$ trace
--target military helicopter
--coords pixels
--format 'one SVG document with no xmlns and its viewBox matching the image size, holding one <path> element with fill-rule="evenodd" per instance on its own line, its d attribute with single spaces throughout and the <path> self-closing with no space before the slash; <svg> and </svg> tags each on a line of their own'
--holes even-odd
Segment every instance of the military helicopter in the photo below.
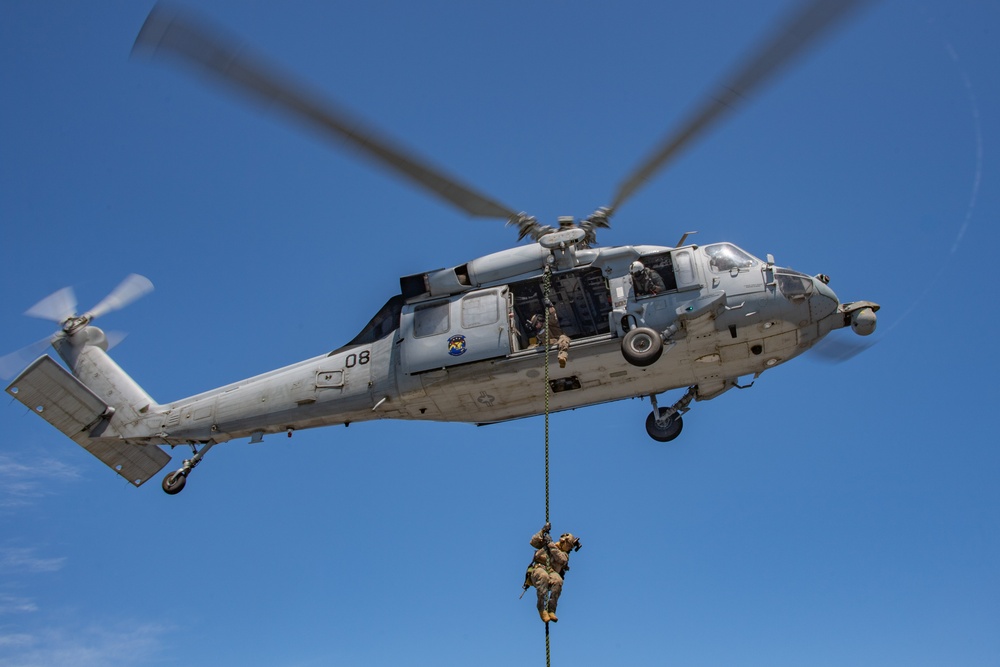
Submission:
<svg viewBox="0 0 1000 667">
<path fill-rule="evenodd" d="M 144 277 L 132 275 L 95 308 L 78 316 L 74 294 L 67 288 L 41 301 L 26 313 L 58 322 L 61 328 L 42 343 L 55 349 L 69 371 L 45 353 L 17 375 L 6 391 L 137 487 L 161 471 L 173 457 L 163 447 L 189 446 L 193 455 L 162 480 L 163 491 L 175 495 L 212 446 L 239 438 L 257 442 L 269 434 L 379 419 L 423 420 L 488 424 L 629 398 L 648 398 L 653 408 L 644 424 L 650 437 L 664 443 L 678 437 L 691 402 L 709 400 L 805 352 L 836 329 L 849 327 L 863 337 L 875 331 L 878 305 L 869 301 L 840 302 L 823 274 L 812 276 L 776 265 L 772 256 L 761 259 L 728 242 L 691 244 L 686 233 L 674 245 L 596 246 L 596 233 L 642 185 L 684 147 L 861 2 L 853 0 L 814 0 L 799 11 L 702 106 L 621 184 L 611 204 L 579 222 L 566 216 L 553 228 L 493 200 L 382 139 L 337 108 L 183 14 L 154 7 L 136 39 L 135 52 L 177 58 L 298 119 L 417 184 L 472 216 L 501 218 L 532 242 L 453 266 L 400 277 L 400 293 L 389 299 L 354 339 L 335 351 L 183 399 L 159 404 L 110 358 L 108 338 L 92 321 L 146 294 L 153 286 Z M 568 338 L 569 363 L 549 366 L 554 330 Z M 660 407 L 657 396 L 674 389 L 686 390 L 672 405 Z"/>
</svg>

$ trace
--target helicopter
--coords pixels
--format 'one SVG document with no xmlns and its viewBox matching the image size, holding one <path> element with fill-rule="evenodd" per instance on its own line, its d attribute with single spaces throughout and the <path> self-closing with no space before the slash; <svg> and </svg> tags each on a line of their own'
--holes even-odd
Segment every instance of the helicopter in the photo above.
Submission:
<svg viewBox="0 0 1000 667">
<path fill-rule="evenodd" d="M 672 245 L 597 246 L 597 236 L 621 206 L 679 151 L 864 1 L 814 0 L 800 8 L 752 58 L 621 183 L 611 203 L 579 221 L 565 215 L 554 228 L 481 193 L 387 141 L 338 108 L 183 13 L 155 6 L 139 33 L 132 53 L 174 58 L 300 120 L 472 216 L 502 219 L 530 242 L 452 266 L 400 277 L 400 292 L 390 298 L 352 340 L 331 352 L 179 400 L 159 404 L 109 356 L 109 337 L 92 322 L 150 292 L 152 283 L 133 273 L 94 308 L 80 315 L 69 287 L 41 300 L 25 314 L 55 321 L 60 328 L 41 343 L 54 349 L 66 367 L 44 353 L 13 378 L 6 392 L 61 431 L 137 488 L 158 474 L 173 459 L 167 448 L 190 447 L 191 457 L 161 480 L 164 492 L 176 495 L 213 446 L 240 438 L 259 443 L 265 436 L 324 426 L 388 419 L 491 424 L 630 398 L 648 398 L 652 409 L 644 424 L 649 437 L 663 443 L 679 437 L 692 402 L 713 399 L 772 368 L 803 354 L 836 329 L 849 328 L 862 337 L 875 332 L 879 304 L 863 300 L 840 302 L 825 274 L 810 275 L 777 265 L 771 254 L 761 259 L 729 242 L 689 243 L 690 231 Z M 658 395 L 683 388 L 684 394 L 668 406 L 659 405 Z M 558 365 L 549 365 L 557 336 L 561 353 Z"/>
</svg>

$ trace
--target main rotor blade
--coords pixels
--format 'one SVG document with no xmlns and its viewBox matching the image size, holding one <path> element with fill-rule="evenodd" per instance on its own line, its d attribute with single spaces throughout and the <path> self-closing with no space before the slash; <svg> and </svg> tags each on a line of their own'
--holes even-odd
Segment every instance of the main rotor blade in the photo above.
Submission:
<svg viewBox="0 0 1000 667">
<path fill-rule="evenodd" d="M 809 350 L 809 354 L 815 359 L 829 363 L 841 363 L 849 360 L 867 350 L 876 344 L 878 340 L 848 341 L 829 337 L 822 340 Z"/>
<path fill-rule="evenodd" d="M 97 305 L 87 313 L 90 319 L 95 319 L 109 312 L 120 309 L 153 290 L 153 285 L 149 279 L 137 274 L 130 274 L 106 297 Z"/>
<path fill-rule="evenodd" d="M 477 192 L 385 140 L 340 109 L 303 87 L 292 83 L 292 77 L 264 64 L 248 54 L 245 49 L 230 44 L 192 19 L 157 6 L 151 12 L 137 37 L 132 53 L 145 48 L 155 56 L 170 54 L 215 76 L 262 103 L 275 106 L 312 126 L 329 137 L 338 140 L 362 155 L 394 170 L 474 217 L 509 218 L 517 214 L 509 208 Z"/>
<path fill-rule="evenodd" d="M 621 184 L 610 208 L 613 212 L 671 159 L 724 113 L 732 110 L 751 93 L 818 38 L 822 33 L 848 14 L 850 10 L 871 0 L 814 0 L 794 13 L 789 19 L 755 54 L 746 65 L 718 87 L 716 95 L 704 103 L 677 132 L 667 137 L 656 151 Z"/>
<path fill-rule="evenodd" d="M 72 287 L 65 287 L 44 298 L 26 311 L 26 315 L 60 323 L 76 314 L 77 300 Z"/>
</svg>

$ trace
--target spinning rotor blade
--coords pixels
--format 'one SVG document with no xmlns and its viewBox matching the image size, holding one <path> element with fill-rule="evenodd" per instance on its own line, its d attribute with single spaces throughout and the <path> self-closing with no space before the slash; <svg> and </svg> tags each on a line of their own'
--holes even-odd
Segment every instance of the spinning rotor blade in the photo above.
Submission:
<svg viewBox="0 0 1000 667">
<path fill-rule="evenodd" d="M 49 336 L 32 344 L 16 351 L 0 357 L 0 378 L 7 380 L 12 378 L 36 359 L 43 354 L 46 349 L 53 341 L 55 336 Z"/>
<path fill-rule="evenodd" d="M 171 54 L 219 78 L 264 104 L 277 107 L 380 164 L 389 167 L 475 217 L 510 218 L 517 215 L 512 210 L 475 191 L 383 139 L 331 103 L 302 87 L 291 83 L 293 77 L 269 67 L 247 54 L 246 50 L 230 44 L 190 18 L 165 10 L 158 6 L 150 13 L 135 42 L 132 53 L 144 49 L 154 55 Z"/>
<path fill-rule="evenodd" d="M 845 362 L 862 353 L 875 345 L 878 341 L 868 340 L 861 342 L 850 342 L 838 339 L 826 338 L 814 346 L 809 352 L 814 359 L 830 363 L 840 363 Z"/>
<path fill-rule="evenodd" d="M 74 291 L 72 287 L 65 287 L 44 298 L 26 311 L 25 315 L 60 323 L 76 314 L 77 302 Z"/>
<path fill-rule="evenodd" d="M 137 274 L 130 274 L 106 297 L 96 306 L 87 313 L 87 317 L 92 320 L 116 310 L 123 308 L 153 290 L 153 285 L 149 279 Z"/>
<path fill-rule="evenodd" d="M 756 54 L 746 65 L 718 87 L 717 95 L 704 103 L 679 131 L 667 137 L 656 151 L 620 185 L 610 208 L 613 212 L 672 158 L 724 113 L 733 109 L 751 93 L 818 38 L 851 10 L 869 0 L 814 0 L 810 4 L 797 11 Z"/>
</svg>

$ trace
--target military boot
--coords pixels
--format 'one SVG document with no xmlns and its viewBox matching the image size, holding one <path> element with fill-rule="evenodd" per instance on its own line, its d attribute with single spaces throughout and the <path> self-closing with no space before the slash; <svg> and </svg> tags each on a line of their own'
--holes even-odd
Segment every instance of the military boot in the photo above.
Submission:
<svg viewBox="0 0 1000 667">
<path fill-rule="evenodd" d="M 548 616 L 550 621 L 553 622 L 558 622 L 558 619 L 553 610 L 552 612 L 548 612 Z"/>
<path fill-rule="evenodd" d="M 539 614 L 542 621 L 546 623 L 550 622 L 550 616 L 546 610 L 542 609 L 543 610 L 539 610 Z"/>
</svg>

